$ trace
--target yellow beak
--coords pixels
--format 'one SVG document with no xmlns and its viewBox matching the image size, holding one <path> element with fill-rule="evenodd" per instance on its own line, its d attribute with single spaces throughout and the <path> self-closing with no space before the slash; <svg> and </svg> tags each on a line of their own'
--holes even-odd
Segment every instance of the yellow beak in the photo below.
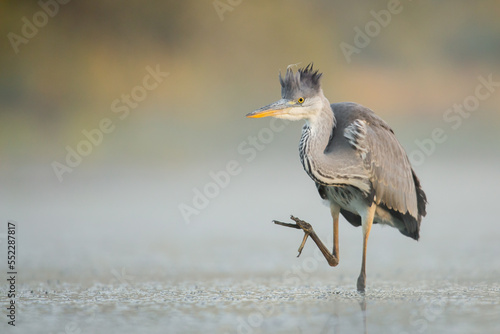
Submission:
<svg viewBox="0 0 500 334">
<path fill-rule="evenodd" d="M 292 107 L 293 101 L 282 99 L 278 101 L 258 109 L 252 112 L 247 114 L 246 117 L 251 118 L 259 118 L 271 116 L 275 116 L 285 114 L 287 114 Z"/>
</svg>

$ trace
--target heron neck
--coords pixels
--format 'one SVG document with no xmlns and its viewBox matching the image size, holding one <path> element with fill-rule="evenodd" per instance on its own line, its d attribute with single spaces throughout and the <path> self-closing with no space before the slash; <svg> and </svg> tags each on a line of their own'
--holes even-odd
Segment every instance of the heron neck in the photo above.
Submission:
<svg viewBox="0 0 500 334">
<path fill-rule="evenodd" d="M 336 122 L 336 120 L 328 100 L 324 98 L 323 106 L 320 112 L 313 118 L 306 121 L 306 125 L 309 129 L 309 140 L 307 154 L 315 156 L 323 154 L 330 140 L 331 134 Z"/>
<path fill-rule="evenodd" d="M 302 136 L 300 141 L 299 148 L 300 159 L 305 170 L 314 181 L 318 178 L 313 174 L 319 167 L 327 165 L 325 161 L 326 159 L 325 150 L 330 140 L 331 134 L 336 123 L 334 115 L 329 102 L 325 97 L 324 102 L 320 112 L 313 118 L 307 120 L 302 132 Z"/>
</svg>

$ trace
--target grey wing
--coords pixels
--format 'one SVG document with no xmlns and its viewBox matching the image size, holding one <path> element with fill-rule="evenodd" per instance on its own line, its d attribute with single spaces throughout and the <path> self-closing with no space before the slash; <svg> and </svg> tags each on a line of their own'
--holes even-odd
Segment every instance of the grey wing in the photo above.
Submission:
<svg viewBox="0 0 500 334">
<path fill-rule="evenodd" d="M 384 128 L 378 127 L 368 126 L 366 140 L 366 144 L 370 153 L 365 164 L 370 164 L 371 168 L 371 181 L 375 191 L 376 201 L 377 204 L 384 203 L 389 209 L 393 209 L 404 214 L 407 212 L 415 218 L 419 216 L 417 204 L 417 194 L 411 166 L 405 151 L 395 137 L 394 133 L 388 131 Z"/>
<path fill-rule="evenodd" d="M 387 124 L 370 110 L 366 109 L 356 115 L 344 131 L 344 136 L 361 156 L 363 163 L 369 174 L 375 197 L 376 204 L 383 204 L 388 208 L 404 214 L 408 213 L 417 219 L 419 215 L 417 200 L 417 194 L 414 176 L 409 160 L 404 150 Z"/>
</svg>

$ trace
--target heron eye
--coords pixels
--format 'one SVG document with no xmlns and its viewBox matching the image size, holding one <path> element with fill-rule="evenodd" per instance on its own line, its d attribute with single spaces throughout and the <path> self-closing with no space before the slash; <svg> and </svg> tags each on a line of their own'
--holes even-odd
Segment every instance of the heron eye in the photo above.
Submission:
<svg viewBox="0 0 500 334">
<path fill-rule="evenodd" d="M 299 97 L 301 98 L 298 98 L 298 103 L 302 103 L 301 104 L 305 101 L 303 97 Z"/>
</svg>

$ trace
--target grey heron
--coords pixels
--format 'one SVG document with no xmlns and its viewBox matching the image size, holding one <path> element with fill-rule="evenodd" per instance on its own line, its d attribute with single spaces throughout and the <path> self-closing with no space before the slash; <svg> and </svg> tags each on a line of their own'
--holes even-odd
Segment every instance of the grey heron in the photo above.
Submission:
<svg viewBox="0 0 500 334">
<path fill-rule="evenodd" d="M 299 145 L 299 156 L 304 169 L 315 183 L 320 196 L 328 202 L 333 220 L 333 249 L 332 254 L 319 238 L 310 224 L 291 215 L 294 224 L 273 221 L 277 224 L 302 230 L 305 234 L 299 249 L 299 257 L 309 235 L 313 239 L 330 266 L 337 266 L 339 262 L 339 233 L 338 226 L 339 214 L 343 215 L 348 222 L 355 226 L 362 226 L 363 238 L 363 247 L 361 271 L 357 281 L 357 290 L 364 293 L 366 285 L 366 254 L 368 237 L 373 223 L 384 224 L 397 228 L 403 235 L 418 240 L 421 220 L 426 214 L 427 198 L 404 150 L 389 125 L 369 109 L 359 104 L 348 102 L 331 104 L 324 95 L 320 82 L 321 75 L 311 64 L 294 72 L 289 65 L 284 78 L 279 74 L 282 99 L 245 115 L 251 119 L 270 116 L 290 120 L 305 120 Z"/>
</svg>

